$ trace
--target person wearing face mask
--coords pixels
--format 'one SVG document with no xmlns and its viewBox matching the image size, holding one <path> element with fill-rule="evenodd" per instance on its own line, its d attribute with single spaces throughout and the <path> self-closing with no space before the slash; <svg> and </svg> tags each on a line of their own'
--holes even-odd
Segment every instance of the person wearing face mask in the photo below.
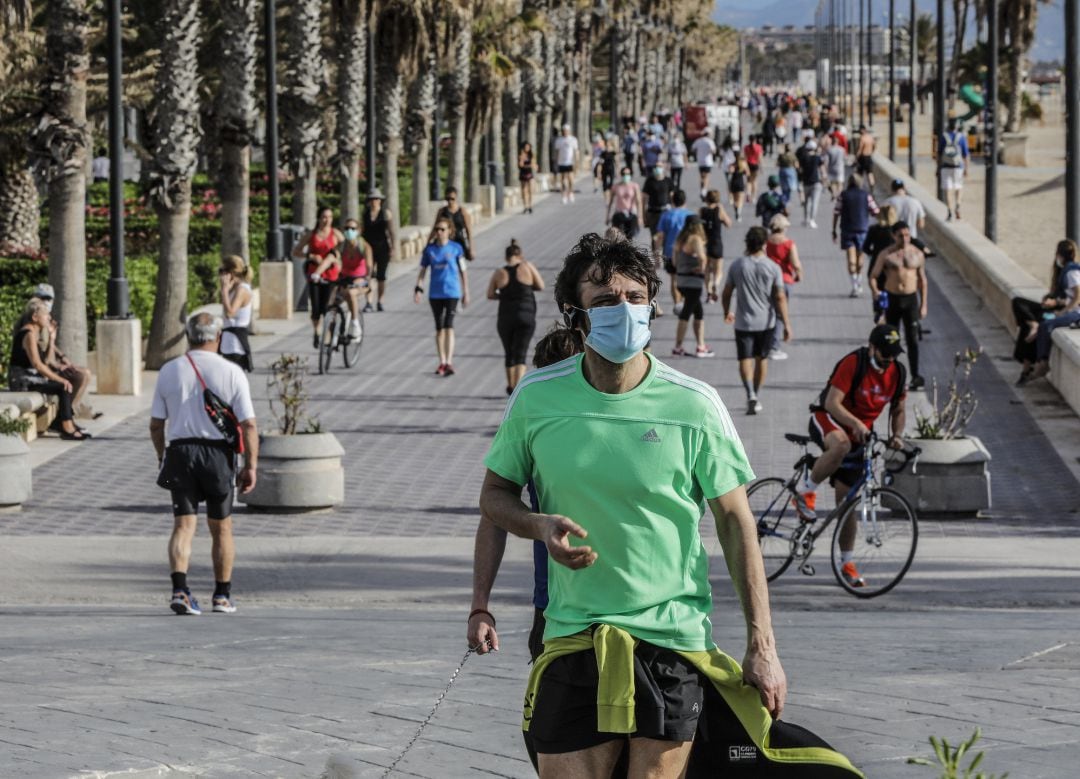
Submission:
<svg viewBox="0 0 1080 779">
<path fill-rule="evenodd" d="M 661 284 L 648 251 L 632 243 L 588 234 L 570 251 L 556 280 L 555 297 L 569 327 L 583 339 L 584 353 L 526 375 L 514 391 L 485 461 L 487 471 L 480 499 L 481 519 L 518 536 L 544 541 L 550 557 L 544 650 L 532 668 L 523 726 L 538 755 L 540 776 L 609 776 L 623 751 L 645 776 L 676 777 L 685 769 L 703 705 L 716 683 L 705 666 L 714 661 L 730 668 L 747 705 L 760 715 L 764 733 L 783 707 L 787 684 L 776 651 L 756 528 L 743 486 L 754 478 L 738 434 L 720 397 L 710 385 L 673 370 L 646 352 L 655 297 Z M 711 509 L 745 618 L 748 638 L 742 669 L 715 646 L 710 621 L 712 603 L 707 560 L 698 532 L 703 502 Z M 483 607 L 470 614 L 470 632 L 481 656 L 498 648 L 493 619 Z M 540 506 L 536 513 L 521 500 L 523 487 L 532 478 Z M 598 706 L 598 692 L 605 687 L 619 702 L 613 706 Z M 631 686 L 636 666 L 644 679 Z"/>
<path fill-rule="evenodd" d="M 374 261 L 373 249 L 360 235 L 358 221 L 350 218 L 345 223 L 341 273 L 338 283 L 340 293 L 344 291 L 351 315 L 348 335 L 352 338 L 361 338 L 361 326 L 358 314 L 358 299 L 361 292 L 365 295 L 366 302 L 363 312 L 372 312 L 371 302 L 370 271 Z"/>
<path fill-rule="evenodd" d="M 850 353 L 838 362 L 816 403 L 812 405 L 809 432 L 811 439 L 822 451 L 795 500 L 796 510 L 802 521 L 815 521 L 816 488 L 827 479 L 836 491 L 837 506 L 841 503 L 849 490 L 863 475 L 861 463 L 853 467 L 841 467 L 846 459 L 853 460 L 861 451 L 875 422 L 885 407 L 889 406 L 890 448 L 902 449 L 906 399 L 905 368 L 896 358 L 903 352 L 899 331 L 893 325 L 884 324 L 873 327 L 868 345 Z M 863 581 L 852 558 L 856 537 L 856 523 L 847 523 L 840 540 L 842 574 L 851 586 L 862 586 Z"/>
<path fill-rule="evenodd" d="M 606 207 L 605 224 L 619 229 L 628 240 L 633 240 L 640 228 L 645 226 L 642 215 L 644 211 L 641 189 L 637 183 L 633 181 L 632 168 L 628 165 L 622 168 L 620 181 L 613 186 L 610 199 Z"/>
</svg>

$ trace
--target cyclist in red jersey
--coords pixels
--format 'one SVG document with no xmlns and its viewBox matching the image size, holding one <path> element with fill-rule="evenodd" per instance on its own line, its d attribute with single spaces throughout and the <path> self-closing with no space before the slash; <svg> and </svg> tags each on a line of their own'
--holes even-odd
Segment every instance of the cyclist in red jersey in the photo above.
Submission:
<svg viewBox="0 0 1080 779">
<path fill-rule="evenodd" d="M 333 226 L 333 210 L 327 206 L 318 210 L 316 226 L 303 235 L 293 250 L 293 257 L 306 258 L 304 270 L 308 280 L 309 312 L 313 327 L 313 347 L 318 349 L 321 319 L 327 308 L 331 291 L 340 274 L 340 247 L 344 238 L 343 234 Z"/>
<path fill-rule="evenodd" d="M 816 487 L 828 478 L 835 491 L 838 506 L 862 476 L 862 466 L 843 467 L 845 458 L 860 453 L 878 416 L 889 405 L 890 436 L 889 447 L 902 450 L 906 400 L 905 371 L 896 358 L 902 352 L 900 334 L 894 326 L 884 324 L 874 327 L 869 336 L 869 345 L 848 354 L 837 363 L 818 403 L 811 407 L 810 437 L 822 450 L 795 502 L 799 517 L 805 521 L 815 521 Z M 857 523 L 847 523 L 840 541 L 843 574 L 852 586 L 861 586 L 862 580 L 852 560 Z"/>
</svg>

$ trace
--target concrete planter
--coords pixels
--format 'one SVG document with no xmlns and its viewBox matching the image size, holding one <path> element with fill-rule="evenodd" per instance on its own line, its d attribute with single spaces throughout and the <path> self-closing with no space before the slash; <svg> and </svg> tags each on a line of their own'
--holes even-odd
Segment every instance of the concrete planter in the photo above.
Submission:
<svg viewBox="0 0 1080 779">
<path fill-rule="evenodd" d="M 250 494 L 238 496 L 240 501 L 253 508 L 269 510 L 306 511 L 336 506 L 344 503 L 344 471 L 340 460 L 345 451 L 332 433 L 288 435 L 272 434 L 261 436 L 256 486 Z"/>
<path fill-rule="evenodd" d="M 977 437 L 944 440 L 916 439 L 911 442 L 923 450 L 914 468 L 911 463 L 894 477 L 893 487 L 907 497 L 920 514 L 935 515 L 957 515 L 974 516 L 991 506 L 990 476 L 988 466 L 991 456 Z"/>
<path fill-rule="evenodd" d="M 29 446 L 19 437 L 12 435 L 0 435 L 0 509 L 17 507 L 29 500 L 32 495 L 32 472 Z"/>
</svg>

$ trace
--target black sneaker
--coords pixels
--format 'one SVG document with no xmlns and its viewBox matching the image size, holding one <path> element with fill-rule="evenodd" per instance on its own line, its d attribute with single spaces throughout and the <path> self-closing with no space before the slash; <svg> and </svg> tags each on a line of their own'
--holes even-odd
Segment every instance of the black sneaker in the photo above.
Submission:
<svg viewBox="0 0 1080 779">
<path fill-rule="evenodd" d="M 925 385 L 925 380 L 921 376 L 915 375 L 917 376 L 913 376 L 909 384 L 909 389 L 913 390 L 917 390 L 922 389 Z"/>
<path fill-rule="evenodd" d="M 178 615 L 201 615 L 202 612 L 196 599 L 188 589 L 174 591 L 170 603 L 170 608 Z"/>
<path fill-rule="evenodd" d="M 377 303 L 376 311 L 379 312 L 384 312 L 384 307 L 382 303 L 380 302 L 381 303 Z"/>
</svg>

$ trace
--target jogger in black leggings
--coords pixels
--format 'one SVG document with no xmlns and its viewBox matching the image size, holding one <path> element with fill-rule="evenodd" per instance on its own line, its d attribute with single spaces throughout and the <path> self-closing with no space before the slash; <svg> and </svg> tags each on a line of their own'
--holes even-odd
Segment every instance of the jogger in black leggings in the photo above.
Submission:
<svg viewBox="0 0 1080 779">
<path fill-rule="evenodd" d="M 920 302 L 918 293 L 902 294 L 889 293 L 888 307 L 885 312 L 885 322 L 899 328 L 902 321 L 905 337 L 910 375 L 914 377 L 921 376 L 919 372 L 919 353 L 918 330 Z"/>
<path fill-rule="evenodd" d="M 520 246 L 513 238 L 505 252 L 506 264 L 493 273 L 487 292 L 488 299 L 499 301 L 497 330 L 504 347 L 507 395 L 511 393 L 526 372 L 528 348 L 536 328 L 536 308 L 535 291 L 544 290 L 544 282 L 536 268 L 524 258 Z"/>
</svg>

